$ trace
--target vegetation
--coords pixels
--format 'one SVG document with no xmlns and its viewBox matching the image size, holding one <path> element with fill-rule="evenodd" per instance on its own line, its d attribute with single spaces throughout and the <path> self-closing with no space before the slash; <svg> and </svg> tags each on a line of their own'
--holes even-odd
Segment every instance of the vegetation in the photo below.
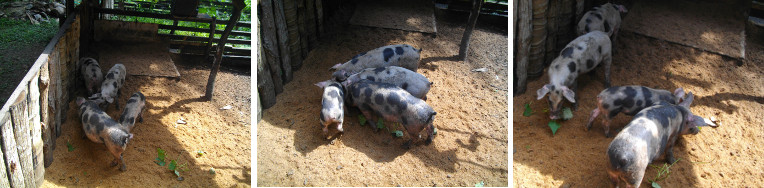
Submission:
<svg viewBox="0 0 764 188">
<path fill-rule="evenodd" d="M 40 46 L 44 47 L 52 38 L 55 34 L 58 28 L 58 23 L 55 21 L 47 22 L 43 22 L 39 25 L 32 25 L 29 21 L 19 20 L 14 20 L 6 18 L 0 18 L 0 81 L 0 96 L 0 105 L 4 104 L 11 93 L 22 78 L 24 74 L 19 74 L 27 71 L 26 70 L 37 58 L 43 49 L 41 48 L 33 53 L 35 46 Z"/>
</svg>

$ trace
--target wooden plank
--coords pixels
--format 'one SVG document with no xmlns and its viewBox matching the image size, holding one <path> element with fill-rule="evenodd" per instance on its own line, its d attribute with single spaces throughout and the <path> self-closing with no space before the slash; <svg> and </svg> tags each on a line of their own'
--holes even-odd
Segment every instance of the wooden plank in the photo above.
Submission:
<svg viewBox="0 0 764 188">
<path fill-rule="evenodd" d="M 261 23 L 261 38 L 263 41 L 263 49 L 266 53 L 265 52 L 266 61 L 270 67 L 270 71 L 274 85 L 274 88 L 277 95 L 283 91 L 283 83 L 282 74 L 283 74 L 279 56 L 279 52 L 277 41 L 274 15 L 271 1 L 263 0 L 260 5 L 262 10 L 260 19 Z"/>
<path fill-rule="evenodd" d="M 204 37 L 188 36 L 175 35 L 165 34 L 156 34 L 161 37 L 166 37 L 167 39 L 174 40 L 183 40 L 192 41 L 205 42 L 209 41 L 209 38 Z M 226 40 L 226 44 L 242 44 L 249 45 L 251 44 L 251 40 L 239 39 L 233 39 L 229 38 Z M 212 41 L 215 42 L 221 42 L 221 39 L 217 38 L 216 38 Z"/>
<path fill-rule="evenodd" d="M 25 187 L 24 181 L 24 177 L 20 165 L 19 157 L 18 152 L 16 148 L 17 146 L 14 135 L 11 117 L 9 111 L 0 111 L 1 115 L 0 124 L 0 134 L 2 134 L 2 149 L 4 157 L 4 164 L 7 169 L 8 174 L 11 187 Z"/>
<path fill-rule="evenodd" d="M 53 156 L 53 152 L 55 149 L 55 138 L 52 133 L 54 133 L 49 125 L 54 125 L 51 120 L 51 111 L 49 97 L 51 93 L 49 87 L 50 82 L 49 73 L 49 63 L 45 63 L 40 70 L 39 88 L 40 92 L 40 113 L 42 133 L 43 144 L 44 162 L 44 167 L 49 167 L 52 163 L 54 159 Z"/>
<path fill-rule="evenodd" d="M 257 58 L 258 58 L 257 65 L 257 89 L 258 93 L 257 94 L 260 100 L 263 110 L 275 105 L 276 101 L 276 95 L 275 88 L 270 72 L 268 64 L 265 60 L 265 54 L 262 43 L 263 40 L 257 40 L 258 42 L 257 47 L 259 48 Z M 260 37 L 259 33 L 256 37 Z"/>
<path fill-rule="evenodd" d="M 93 8 L 93 11 L 97 13 L 110 14 L 129 16 L 143 17 L 161 19 L 173 20 L 186 21 L 206 23 L 211 23 L 213 19 L 209 18 L 185 17 L 176 17 L 169 14 L 162 14 L 156 13 L 142 12 L 127 10 L 111 9 L 97 8 Z M 247 27 L 251 28 L 251 23 L 245 22 L 240 21 L 235 23 L 237 27 Z M 228 23 L 228 20 L 218 20 L 219 23 Z"/>
<path fill-rule="evenodd" d="M 28 91 L 25 90 L 23 95 L 18 98 L 10 108 L 13 129 L 15 138 L 17 145 L 16 149 L 18 150 L 20 170 L 22 171 L 24 179 L 24 185 L 31 187 L 35 187 L 33 166 L 32 157 L 32 152 L 30 134 L 30 128 L 28 118 Z"/>
<path fill-rule="evenodd" d="M 513 95 L 517 95 L 522 94 L 526 91 L 527 77 L 527 67 L 529 60 L 530 48 L 530 44 L 532 24 L 532 7 L 531 0 L 520 0 L 518 3 L 518 18 L 516 42 L 516 47 L 515 47 L 518 51 L 515 57 L 515 73 L 517 76 L 517 80 L 515 86 Z"/>
<path fill-rule="evenodd" d="M 184 26 L 178 26 L 168 25 L 158 24 L 158 29 L 176 30 L 183 31 L 200 32 L 205 33 L 209 33 L 210 31 L 209 29 L 201 28 L 188 27 Z M 234 30 L 233 32 L 232 30 L 230 35 L 237 36 L 251 36 L 252 33 L 248 31 L 238 31 Z M 224 31 L 222 30 L 215 30 L 215 33 L 221 33 Z"/>
<path fill-rule="evenodd" d="M 470 39 L 473 30 L 478 18 L 480 9 L 483 3 L 483 0 L 473 0 L 473 7 L 468 20 L 467 26 L 463 34 L 461 41 L 459 52 L 459 56 L 463 61 L 467 62 L 467 57 Z"/>
<path fill-rule="evenodd" d="M 296 6 L 297 6 L 297 19 L 300 41 L 300 45 L 301 56 L 305 58 L 307 58 L 307 57 L 309 50 L 309 40 L 308 38 L 309 32 L 307 28 L 307 22 L 306 13 L 307 11 L 305 7 L 305 0 L 297 0 Z M 276 92 L 279 93 L 281 92 Z"/>
<path fill-rule="evenodd" d="M 293 79 L 291 63 L 291 58 L 289 52 L 290 50 L 288 44 L 288 33 L 285 19 L 283 9 L 283 2 L 280 0 L 273 0 L 273 7 L 275 19 L 275 23 L 278 42 L 278 46 L 280 55 L 281 65 L 283 72 L 282 78 L 285 85 Z"/>
<path fill-rule="evenodd" d="M 298 70 L 301 66 L 303 57 L 301 53 L 301 43 L 298 22 L 296 6 L 296 0 L 284 0 L 284 10 L 286 25 L 287 23 L 288 36 L 291 64 L 293 70 Z"/>
<path fill-rule="evenodd" d="M 315 0 L 305 0 L 305 5 L 306 13 L 305 11 L 306 19 L 306 27 L 308 35 L 309 45 L 308 51 L 309 51 L 316 48 L 318 44 L 316 32 L 315 10 L 314 4 Z"/>
<path fill-rule="evenodd" d="M 0 152 L 0 187 L 11 187 L 10 182 L 8 174 L 5 161 L 4 152 Z M 5 116 L 6 113 L 0 113 L 0 122 L 0 126 L 6 124 L 8 116 Z M 1 138 L 0 142 L 2 142 Z M 0 148 L 2 147 L 1 145 Z"/>
<path fill-rule="evenodd" d="M 543 68 L 545 52 L 547 32 L 546 26 L 548 22 L 546 18 L 546 14 L 548 6 L 549 0 L 533 0 L 533 21 L 532 19 L 533 26 L 531 44 L 530 60 L 528 66 L 528 70 L 527 72 L 529 77 L 536 77 L 540 76 L 543 72 Z"/>
<path fill-rule="evenodd" d="M 31 141 L 32 157 L 33 163 L 32 167 L 34 175 L 34 179 L 33 180 L 35 185 L 40 185 L 43 183 L 44 177 L 43 142 L 41 133 L 42 133 L 40 117 L 40 95 L 39 80 L 40 74 L 39 70 L 36 74 L 29 82 L 28 120 L 31 131 L 30 137 Z"/>
<path fill-rule="evenodd" d="M 212 100 L 212 97 L 214 89 L 214 84 L 216 76 L 222 61 L 222 57 L 226 40 L 222 40 L 218 45 L 218 49 L 217 49 L 214 63 L 207 83 L 205 95 L 207 100 Z M 245 7 L 244 0 L 234 0 L 234 10 L 232 14 L 231 21 L 235 23 L 240 18 L 242 9 Z M 223 39 L 227 39 L 230 33 L 234 29 L 235 24 L 227 24 L 225 30 L 220 37 Z"/>
<path fill-rule="evenodd" d="M 317 34 L 319 38 L 325 33 L 324 26 L 323 27 L 324 15 L 323 4 L 323 0 L 316 0 L 315 4 L 316 14 Z"/>
</svg>

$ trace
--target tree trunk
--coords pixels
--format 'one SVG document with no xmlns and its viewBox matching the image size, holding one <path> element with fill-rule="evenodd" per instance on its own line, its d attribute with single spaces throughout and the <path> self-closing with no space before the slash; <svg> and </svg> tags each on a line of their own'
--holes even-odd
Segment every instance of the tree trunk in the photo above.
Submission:
<svg viewBox="0 0 764 188">
<path fill-rule="evenodd" d="M 296 5 L 296 0 L 284 0 L 284 9 L 285 19 L 287 27 L 288 33 L 288 44 L 290 52 L 291 65 L 293 70 L 298 70 L 301 66 L 303 57 L 301 51 L 301 44 L 300 35 Z"/>
<path fill-rule="evenodd" d="M 278 37 L 278 43 L 279 51 L 281 62 L 281 66 L 284 73 L 282 78 L 285 85 L 293 79 L 291 63 L 290 50 L 288 44 L 288 34 L 283 7 L 284 7 L 282 0 L 273 0 L 274 9 L 276 30 Z"/>
<path fill-rule="evenodd" d="M 514 95 L 522 94 L 526 91 L 527 71 L 527 67 L 529 62 L 530 48 L 530 44 L 532 25 L 532 5 L 531 0 L 520 0 L 518 3 L 518 13 L 517 36 L 518 40 L 517 45 L 515 49 L 519 49 L 518 50 L 517 56 L 515 56 L 516 67 L 515 71 L 518 77 Z"/>
<path fill-rule="evenodd" d="M 528 77 L 539 77 L 543 74 L 544 64 L 545 49 L 547 33 L 547 21 L 546 16 L 548 5 L 548 0 L 533 0 L 533 28 L 531 44 L 530 61 L 528 67 Z"/>
<path fill-rule="evenodd" d="M 459 54 L 459 58 L 464 61 L 465 61 L 466 63 L 469 46 L 470 38 L 473 31 L 475 25 L 479 16 L 480 8 L 482 7 L 483 1 L 484 0 L 473 0 L 471 13 L 470 14 L 468 21 L 467 26 L 463 34 L 460 46 Z"/>
</svg>

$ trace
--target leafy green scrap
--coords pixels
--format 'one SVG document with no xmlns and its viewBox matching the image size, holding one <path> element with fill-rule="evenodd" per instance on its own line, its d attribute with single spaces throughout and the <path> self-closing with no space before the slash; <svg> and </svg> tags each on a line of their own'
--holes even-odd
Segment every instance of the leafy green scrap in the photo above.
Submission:
<svg viewBox="0 0 764 188">
<path fill-rule="evenodd" d="M 484 182 L 482 181 L 479 183 L 475 184 L 475 187 L 483 187 L 484 186 Z"/>
<path fill-rule="evenodd" d="M 395 136 L 398 137 L 402 137 L 403 136 L 403 132 L 399 130 L 395 130 L 397 131 L 394 131 Z"/>
<path fill-rule="evenodd" d="M 359 115 L 359 122 L 361 126 L 364 126 L 366 122 L 366 119 L 363 115 Z"/>
<path fill-rule="evenodd" d="M 165 159 L 166 155 L 166 151 L 161 149 L 162 148 L 157 148 L 157 152 L 158 156 L 155 160 L 156 160 L 155 163 L 161 166 L 164 166 L 166 164 Z"/>
<path fill-rule="evenodd" d="M 558 122 L 554 121 L 550 121 L 548 124 L 548 125 L 550 128 L 554 136 L 556 133 L 556 132 L 561 126 Z"/>
<path fill-rule="evenodd" d="M 76 149 L 71 143 L 67 141 L 67 145 L 66 143 L 69 152 L 74 151 Z"/>
<path fill-rule="evenodd" d="M 380 118 L 377 122 L 377 128 L 380 129 L 384 128 L 384 121 L 381 119 Z"/>
<path fill-rule="evenodd" d="M 572 118 L 573 116 L 573 114 L 570 108 L 568 107 L 566 107 L 562 109 L 562 119 L 564 120 L 568 120 Z"/>
<path fill-rule="evenodd" d="M 523 115 L 523 116 L 528 117 L 532 115 L 533 113 L 530 107 L 530 102 L 529 104 L 525 104 L 525 109 Z"/>
</svg>

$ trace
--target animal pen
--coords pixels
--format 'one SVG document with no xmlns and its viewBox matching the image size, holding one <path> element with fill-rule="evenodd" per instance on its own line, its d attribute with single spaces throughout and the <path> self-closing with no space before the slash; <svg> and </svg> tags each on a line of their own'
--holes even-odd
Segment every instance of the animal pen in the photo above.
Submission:
<svg viewBox="0 0 764 188">
<path fill-rule="evenodd" d="M 197 6 L 199 1 L 187 1 L 191 6 L 186 7 L 182 6 L 174 7 L 171 14 L 149 13 L 130 10 L 130 6 L 123 6 L 119 8 L 98 8 L 97 1 L 87 0 L 75 8 L 73 0 L 67 0 L 67 16 L 61 25 L 57 33 L 49 43 L 11 95 L 0 111 L 0 131 L 2 135 L 0 147 L 0 187 L 40 187 L 44 179 L 45 168 L 52 164 L 56 138 L 61 135 L 61 124 L 66 121 L 66 116 L 70 101 L 75 98 L 77 75 L 77 61 L 87 53 L 94 38 L 115 38 L 124 37 L 134 41 L 157 41 L 168 45 L 171 49 L 166 51 L 182 54 L 200 55 L 215 58 L 207 88 L 207 101 L 211 98 L 215 76 L 223 59 L 233 63 L 250 61 L 250 48 L 234 47 L 229 44 L 251 44 L 247 39 L 228 39 L 228 36 L 250 36 L 249 32 L 234 28 L 251 28 L 251 23 L 238 21 L 244 6 L 243 0 L 233 0 L 233 2 L 212 2 L 233 7 L 233 14 L 229 20 L 222 20 L 214 18 L 197 17 Z M 105 19 L 105 14 L 174 20 L 175 25 L 169 25 L 129 22 Z M 179 21 L 206 23 L 210 23 L 209 30 L 176 25 Z M 208 38 L 177 35 L 174 31 L 189 31 L 210 33 Z M 173 30 L 168 34 L 158 33 L 159 29 Z M 226 25 L 225 30 L 217 30 L 215 25 Z M 165 9 L 172 7 L 173 3 L 166 1 Z M 203 4 L 211 1 L 201 1 Z M 134 34 L 125 36 L 128 32 Z M 218 39 L 215 34 L 221 34 Z"/>
</svg>

